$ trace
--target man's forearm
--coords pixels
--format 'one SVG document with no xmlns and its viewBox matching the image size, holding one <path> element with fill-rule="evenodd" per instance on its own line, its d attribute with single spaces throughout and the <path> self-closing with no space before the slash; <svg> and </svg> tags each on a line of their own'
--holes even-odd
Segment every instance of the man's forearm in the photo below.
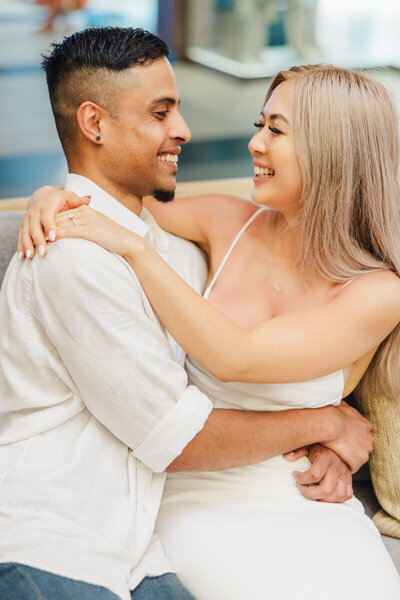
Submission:
<svg viewBox="0 0 400 600">
<path fill-rule="evenodd" d="M 180 456 L 171 463 L 166 470 L 171 473 L 186 470 L 198 471 L 203 470 L 218 470 L 237 467 L 257 463 L 277 455 L 314 443 L 332 440 L 339 434 L 334 406 L 316 409 L 289 410 L 276 412 L 259 412 L 219 409 L 214 409 L 207 420 L 204 427 L 185 448 Z"/>
</svg>

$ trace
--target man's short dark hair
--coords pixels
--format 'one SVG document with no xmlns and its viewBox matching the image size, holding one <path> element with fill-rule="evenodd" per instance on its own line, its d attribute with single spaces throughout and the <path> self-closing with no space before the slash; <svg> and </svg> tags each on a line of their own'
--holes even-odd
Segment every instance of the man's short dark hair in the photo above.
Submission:
<svg viewBox="0 0 400 600">
<path fill-rule="evenodd" d="M 51 103 L 60 140 L 66 152 L 74 138 L 77 130 L 76 113 L 82 102 L 91 101 L 105 108 L 113 115 L 114 101 L 113 91 L 116 86 L 116 79 L 121 72 L 133 66 L 146 65 L 157 59 L 169 55 L 169 50 L 165 43 L 157 36 L 140 28 L 104 27 L 106 28 L 89 28 L 65 38 L 61 43 L 54 43 L 50 54 L 43 57 L 42 67 L 45 70 Z"/>
</svg>

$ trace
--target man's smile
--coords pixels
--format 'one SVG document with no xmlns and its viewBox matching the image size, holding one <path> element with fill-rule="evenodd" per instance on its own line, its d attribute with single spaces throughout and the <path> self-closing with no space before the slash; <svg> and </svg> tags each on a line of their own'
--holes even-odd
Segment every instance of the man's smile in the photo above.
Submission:
<svg viewBox="0 0 400 600">
<path fill-rule="evenodd" d="M 176 164 L 178 163 L 178 155 L 176 154 L 159 154 L 157 157 L 158 159 L 164 162 L 168 162 Z"/>
<path fill-rule="evenodd" d="M 167 149 L 158 153 L 157 160 L 167 165 L 177 173 L 178 167 L 178 156 L 181 152 L 181 148 L 176 146 Z"/>
</svg>

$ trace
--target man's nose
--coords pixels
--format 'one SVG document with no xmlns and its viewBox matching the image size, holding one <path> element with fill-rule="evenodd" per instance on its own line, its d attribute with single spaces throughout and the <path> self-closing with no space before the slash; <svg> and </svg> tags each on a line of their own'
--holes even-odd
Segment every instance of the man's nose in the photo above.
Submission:
<svg viewBox="0 0 400 600">
<path fill-rule="evenodd" d="M 182 115 L 178 113 L 174 121 L 170 131 L 170 135 L 171 139 L 176 139 L 183 143 L 190 141 L 191 137 L 191 132 Z"/>
</svg>

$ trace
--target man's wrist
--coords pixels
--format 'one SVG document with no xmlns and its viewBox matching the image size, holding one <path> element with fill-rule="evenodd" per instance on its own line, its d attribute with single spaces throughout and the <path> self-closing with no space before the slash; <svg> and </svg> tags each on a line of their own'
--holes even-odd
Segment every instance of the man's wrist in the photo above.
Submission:
<svg viewBox="0 0 400 600">
<path fill-rule="evenodd" d="M 321 429 L 322 436 L 320 442 L 323 446 L 324 445 L 331 443 L 339 438 L 342 430 L 342 421 L 339 412 L 335 406 L 330 405 L 316 410 L 318 410 L 320 419 Z"/>
</svg>

